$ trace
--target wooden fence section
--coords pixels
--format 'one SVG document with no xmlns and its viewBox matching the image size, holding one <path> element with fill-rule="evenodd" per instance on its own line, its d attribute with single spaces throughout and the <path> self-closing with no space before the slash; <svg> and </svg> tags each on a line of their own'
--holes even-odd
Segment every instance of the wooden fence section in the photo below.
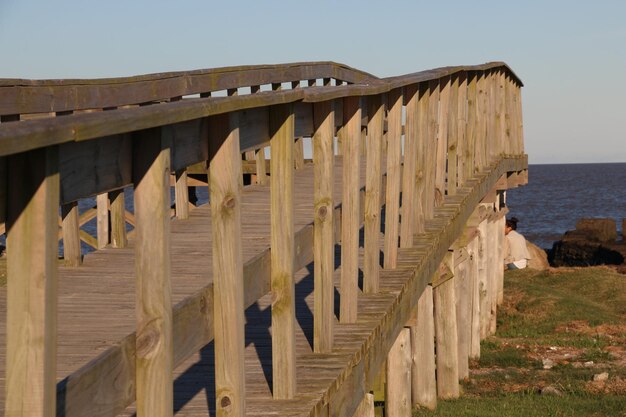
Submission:
<svg viewBox="0 0 626 417">
<path fill-rule="evenodd" d="M 390 415 L 408 415 L 412 405 L 434 408 L 437 399 L 458 397 L 458 381 L 467 375 L 468 358 L 479 356 L 480 340 L 495 331 L 497 306 L 501 299 L 505 190 L 527 182 L 527 159 L 523 152 L 520 81 L 505 63 L 443 68 L 383 79 L 339 64 L 324 62 L 230 68 L 104 80 L 0 80 L 0 219 L 7 243 L 6 337 L 4 410 L 6 416 L 117 415 L 133 402 L 138 416 L 170 416 L 175 408 L 174 369 L 213 340 L 214 404 L 196 409 L 191 415 L 207 415 L 211 408 L 219 417 L 269 414 L 350 416 L 372 411 L 371 391 L 383 372 L 387 384 L 386 403 Z M 135 296 L 135 328 L 94 360 L 68 375 L 57 375 L 58 328 L 57 311 L 66 307 L 58 289 L 72 269 L 98 274 L 82 259 L 97 256 L 115 262 L 117 250 L 130 255 Z M 271 310 L 271 352 L 262 360 L 270 363 L 271 375 L 263 371 L 272 393 L 260 397 L 249 381 L 257 381 L 246 361 L 246 334 L 254 325 L 243 311 L 266 296 Z M 198 272 L 206 283 L 175 305 L 178 262 L 191 269 L 204 265 L 199 255 L 174 256 L 178 229 L 194 224 L 182 240 L 193 240 L 197 230 L 212 255 L 211 267 Z M 296 312 L 305 306 L 296 293 L 296 271 L 313 261 L 312 324 Z M 192 223 L 196 187 L 208 187 L 210 213 L 199 223 Z M 264 238 L 247 235 L 245 224 L 263 224 L 268 232 Z M 313 168 L 304 163 L 303 138 L 311 138 Z M 303 348 L 296 327 L 311 331 L 310 352 Z M 105 251 L 90 255 L 81 250 L 80 240 Z M 57 261 L 60 237 L 66 266 L 59 275 Z M 91 220 L 96 223 L 96 237 L 80 228 Z M 86 198 L 96 198 L 92 208 L 78 212 Z M 250 192 L 265 196 L 251 205 Z M 412 363 L 410 376 L 401 364 Z"/>
</svg>

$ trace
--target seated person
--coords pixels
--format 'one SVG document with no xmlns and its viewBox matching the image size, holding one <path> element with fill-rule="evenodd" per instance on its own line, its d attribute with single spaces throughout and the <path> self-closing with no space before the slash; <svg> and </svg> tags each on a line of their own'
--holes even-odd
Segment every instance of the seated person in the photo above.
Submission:
<svg viewBox="0 0 626 417">
<path fill-rule="evenodd" d="M 512 270 L 515 269 L 522 269 L 526 268 L 530 257 L 527 247 L 525 238 L 516 231 L 518 220 L 515 216 L 506 220 L 505 229 L 505 259 L 504 261 L 506 269 Z"/>
</svg>

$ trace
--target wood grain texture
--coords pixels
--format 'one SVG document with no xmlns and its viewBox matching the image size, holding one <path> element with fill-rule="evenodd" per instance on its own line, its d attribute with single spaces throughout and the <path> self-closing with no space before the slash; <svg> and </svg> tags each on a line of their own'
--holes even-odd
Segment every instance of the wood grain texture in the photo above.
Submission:
<svg viewBox="0 0 626 417">
<path fill-rule="evenodd" d="M 335 122 L 332 102 L 324 102 L 313 105 L 315 133 L 312 139 L 313 145 L 314 169 L 314 275 L 314 351 L 320 353 L 327 353 L 332 350 L 334 329 L 334 292 L 333 275 L 335 262 L 334 243 L 333 189 L 334 179 L 334 160 L 333 143 Z"/>
<path fill-rule="evenodd" d="M 468 74 L 467 99 L 467 115 L 466 140 L 462 157 L 464 166 L 464 178 L 468 179 L 472 178 L 477 171 L 475 155 L 476 139 L 478 131 L 478 109 L 477 74 L 472 72 Z"/>
<path fill-rule="evenodd" d="M 466 149 L 467 143 L 467 139 L 466 135 L 467 129 L 467 104 L 468 82 L 468 77 L 467 73 L 460 73 L 459 76 L 458 100 L 457 116 L 458 120 L 457 127 L 457 164 L 458 186 L 460 187 L 464 186 L 466 179 L 472 177 L 467 175 L 466 161 L 465 156 L 467 153 Z"/>
<path fill-rule="evenodd" d="M 425 232 L 424 226 L 426 217 L 426 194 L 428 178 L 428 172 L 430 164 L 430 148 L 427 146 L 429 137 L 428 132 L 429 128 L 428 113 L 430 95 L 428 83 L 420 83 L 418 86 L 417 109 L 417 122 L 416 133 L 418 157 L 416 171 L 416 181 L 417 185 L 416 192 L 416 213 L 414 221 L 414 233 L 420 234 Z"/>
<path fill-rule="evenodd" d="M 410 417 L 412 414 L 411 389 L 411 338 L 409 328 L 404 328 L 400 332 L 388 354 L 387 363 L 386 387 L 385 400 L 385 415 L 391 417 Z"/>
<path fill-rule="evenodd" d="M 110 243 L 110 231 L 109 208 L 109 197 L 108 193 L 102 193 L 97 195 L 96 199 L 97 213 L 97 222 L 96 227 L 98 244 L 97 249 L 103 249 Z"/>
<path fill-rule="evenodd" d="M 457 333 L 458 339 L 457 345 L 458 367 L 459 380 L 464 380 L 469 377 L 469 347 L 471 336 L 471 284 L 469 277 L 469 261 L 466 259 L 459 263 L 455 262 L 454 280 L 455 284 L 456 304 Z M 455 252 L 466 251 L 465 247 L 455 250 Z"/>
<path fill-rule="evenodd" d="M 416 309 L 415 316 L 416 319 L 415 326 L 411 327 L 412 367 L 411 375 L 412 387 L 412 404 L 417 407 L 423 407 L 432 410 L 436 409 L 437 401 L 437 393 L 435 359 L 435 335 L 434 324 L 433 291 L 432 286 L 426 286 L 419 298 Z"/>
<path fill-rule="evenodd" d="M 271 155 L 271 174 L 270 178 L 271 192 L 271 286 L 274 299 L 272 306 L 272 350 L 273 394 L 275 399 L 292 399 L 296 392 L 295 331 L 294 255 L 294 170 L 293 150 L 294 142 L 294 120 L 293 107 L 289 104 L 271 107 L 270 111 Z"/>
<path fill-rule="evenodd" d="M 126 213 L 125 204 L 125 200 L 124 189 L 111 191 L 109 194 L 110 207 L 111 243 L 112 247 L 117 248 L 126 248 L 128 241 L 127 237 L 125 211 Z M 168 179 L 168 187 L 169 185 L 169 177 Z"/>
<path fill-rule="evenodd" d="M 138 133 L 134 141 L 133 182 L 135 186 L 134 198 L 136 223 L 135 232 L 136 239 L 135 256 L 137 333 L 136 338 L 136 397 L 138 417 L 149 416 L 171 416 L 173 412 L 173 334 L 171 282 L 170 235 L 170 150 L 163 142 L 161 129 L 153 129 Z"/>
<path fill-rule="evenodd" d="M 439 106 L 441 86 L 438 81 L 431 81 L 429 85 L 428 116 L 428 137 L 425 145 L 427 149 L 437 149 L 439 125 Z M 424 203 L 423 207 L 425 220 L 429 220 L 433 218 L 436 198 L 436 173 L 437 153 L 434 151 L 434 155 L 430 155 L 425 166 L 425 182 Z"/>
<path fill-rule="evenodd" d="M 469 358 L 475 360 L 480 359 L 480 298 L 478 278 L 479 274 L 479 237 L 475 236 L 470 242 L 468 246 L 468 251 L 470 258 L 468 268 L 468 278 L 470 287 L 470 291 L 468 295 L 471 307 L 470 320 Z"/>
<path fill-rule="evenodd" d="M 402 167 L 401 163 L 402 159 L 402 108 L 403 98 L 401 89 L 397 89 L 390 92 L 387 97 L 387 109 L 388 107 L 386 142 L 387 142 L 386 185 L 385 216 L 384 268 L 396 268 L 397 259 L 399 230 L 399 216 L 400 194 Z"/>
<path fill-rule="evenodd" d="M 61 206 L 62 216 L 63 246 L 63 256 L 65 265 L 75 267 L 80 265 L 81 261 L 81 248 L 80 243 L 78 206 L 76 202 L 72 202 Z"/>
<path fill-rule="evenodd" d="M 56 391 L 55 387 L 57 336 L 57 277 L 59 185 L 58 149 L 54 147 L 12 156 L 8 161 L 8 171 L 21 181 L 8 181 L 7 243 L 8 250 L 7 269 L 6 374 L 4 411 L 6 416 L 50 417 L 55 415 Z"/>
<path fill-rule="evenodd" d="M 437 138 L 435 176 L 435 206 L 439 206 L 446 194 L 446 169 L 448 134 L 448 117 L 450 105 L 450 97 L 451 81 L 448 76 L 440 81 L 439 114 L 439 120 Z"/>
<path fill-rule="evenodd" d="M 382 173 L 381 175 L 384 108 L 381 96 L 368 97 L 368 117 L 366 151 L 366 172 L 364 228 L 364 244 L 363 289 L 364 293 L 375 293 L 379 290 L 380 246 L 381 210 L 380 211 Z"/>
<path fill-rule="evenodd" d="M 0 157 L 0 225 L 5 225 L 6 220 L 7 208 L 7 161 L 6 157 Z"/>
<path fill-rule="evenodd" d="M 417 211 L 417 191 L 418 181 L 416 181 L 417 171 L 418 149 L 417 115 L 418 107 L 417 108 L 418 97 L 417 84 L 404 88 L 404 96 L 406 115 L 403 167 L 402 186 L 402 216 L 400 226 L 400 247 L 405 248 L 411 247 L 413 242 L 414 227 Z"/>
<path fill-rule="evenodd" d="M 358 178 L 360 159 L 361 111 L 358 97 L 348 97 L 343 100 L 343 125 L 340 132 L 340 136 L 343 147 L 343 175 L 342 220 L 341 258 L 340 313 L 340 323 L 353 323 L 357 320 L 358 278 L 359 271 L 358 262 L 360 217 L 359 208 L 360 189 Z"/>
<path fill-rule="evenodd" d="M 188 219 L 189 215 L 189 201 L 187 173 L 185 169 L 181 169 L 176 171 L 175 196 L 175 209 L 176 217 L 181 220 Z"/>
<path fill-rule="evenodd" d="M 227 114 L 210 118 L 210 162 L 209 166 L 212 232 L 213 236 L 213 291 L 214 297 L 213 314 L 215 349 L 215 373 L 216 407 L 218 417 L 242 417 L 245 412 L 244 325 L 244 299 L 243 268 L 241 238 L 241 163 L 237 114 Z"/>
<path fill-rule="evenodd" d="M 458 118 L 459 84 L 459 79 L 456 75 L 451 78 L 450 87 L 450 93 L 448 113 L 448 129 L 447 152 L 447 164 L 446 187 L 448 196 L 456 194 L 458 165 L 457 161 L 458 141 L 458 128 L 459 122 Z"/>
</svg>

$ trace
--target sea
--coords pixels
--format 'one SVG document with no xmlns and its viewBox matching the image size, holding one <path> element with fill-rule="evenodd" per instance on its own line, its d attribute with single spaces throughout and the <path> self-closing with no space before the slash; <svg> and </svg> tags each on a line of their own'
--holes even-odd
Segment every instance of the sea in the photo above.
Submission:
<svg viewBox="0 0 626 417">
<path fill-rule="evenodd" d="M 529 165 L 529 181 L 527 185 L 507 191 L 507 205 L 510 211 L 507 217 L 515 217 L 519 218 L 518 231 L 530 241 L 542 248 L 549 249 L 567 230 L 574 230 L 577 220 L 584 218 L 613 218 L 617 223 L 618 239 L 623 237 L 622 221 L 626 216 L 626 163 L 591 163 L 587 164 L 571 164 Z"/>
</svg>

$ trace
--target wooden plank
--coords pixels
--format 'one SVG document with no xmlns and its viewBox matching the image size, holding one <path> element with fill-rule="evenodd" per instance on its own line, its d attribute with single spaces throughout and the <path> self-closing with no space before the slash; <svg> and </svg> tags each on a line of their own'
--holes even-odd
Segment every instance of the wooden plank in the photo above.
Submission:
<svg viewBox="0 0 626 417">
<path fill-rule="evenodd" d="M 81 249 L 79 233 L 78 206 L 76 202 L 72 202 L 61 206 L 62 212 L 63 248 L 64 265 L 74 267 L 81 265 Z"/>
<path fill-rule="evenodd" d="M 265 156 L 265 146 L 255 150 L 255 168 L 257 179 L 257 183 L 260 185 L 267 185 L 268 183 L 267 172 L 267 168 Z"/>
<path fill-rule="evenodd" d="M 294 117 L 292 104 L 273 106 L 270 110 L 271 156 L 271 174 L 270 178 L 271 194 L 271 283 L 273 296 L 272 311 L 272 348 L 273 394 L 275 399 L 292 399 L 296 392 L 295 339 L 294 236 L 294 179 L 293 145 L 294 137 Z"/>
<path fill-rule="evenodd" d="M 364 293 L 378 293 L 379 283 L 380 257 L 380 228 L 381 224 L 380 211 L 382 173 L 381 175 L 383 127 L 384 108 L 381 96 L 373 96 L 368 98 L 368 116 L 366 158 L 365 211 L 364 218 L 364 244 L 363 289 Z"/>
<path fill-rule="evenodd" d="M 374 417 L 375 415 L 374 399 L 374 395 L 369 393 L 365 393 L 363 399 L 353 417 Z"/>
<path fill-rule="evenodd" d="M 164 141 L 170 145 L 171 153 L 171 172 L 177 172 L 197 163 L 208 160 L 208 148 L 207 133 L 208 127 L 207 122 L 207 118 L 198 119 L 169 125 L 163 127 L 163 133 Z"/>
<path fill-rule="evenodd" d="M 466 143 L 464 147 L 465 152 L 462 154 L 464 169 L 464 176 L 467 180 L 473 178 L 475 172 L 477 172 L 475 165 L 475 152 L 476 140 L 478 129 L 478 102 L 477 83 L 478 75 L 475 73 L 468 73 L 467 98 L 467 116 L 466 139 Z"/>
<path fill-rule="evenodd" d="M 186 169 L 181 169 L 176 171 L 175 197 L 175 201 L 176 217 L 181 220 L 188 219 L 189 215 L 189 200 L 188 187 L 187 174 Z"/>
<path fill-rule="evenodd" d="M 451 81 L 448 76 L 440 81 L 440 95 L 439 118 L 436 153 L 435 178 L 435 207 L 441 206 L 446 192 L 446 168 L 448 133 L 448 122 L 450 102 L 450 97 Z"/>
<path fill-rule="evenodd" d="M 448 129 L 447 152 L 447 168 L 446 183 L 447 195 L 455 195 L 457 186 L 457 159 L 458 137 L 458 124 L 459 126 L 458 115 L 459 77 L 455 76 L 452 76 L 450 84 L 450 93 L 448 115 Z"/>
<path fill-rule="evenodd" d="M 488 164 L 486 155 L 487 139 L 487 122 L 488 106 L 487 83 L 486 75 L 480 72 L 477 76 L 477 96 L 476 119 L 476 127 L 475 154 L 476 168 L 475 172 L 482 172 Z"/>
<path fill-rule="evenodd" d="M 6 157 L 0 157 L 0 225 L 4 226 L 6 221 L 7 207 L 7 161 Z M 4 231 L 1 232 L 4 234 Z"/>
<path fill-rule="evenodd" d="M 470 318 L 471 322 L 470 327 L 469 358 L 475 360 L 480 359 L 480 298 L 478 278 L 479 274 L 479 238 L 477 234 L 470 242 L 468 246 L 468 251 L 470 258 L 468 268 L 468 277 L 470 288 L 470 292 L 469 296 L 471 308 Z"/>
<path fill-rule="evenodd" d="M 402 155 L 401 130 L 402 132 L 402 108 L 403 98 L 401 89 L 397 89 L 390 92 L 387 97 L 388 104 L 387 127 L 386 141 L 387 143 L 387 167 L 385 210 L 384 267 L 392 269 L 396 267 L 397 259 L 399 230 L 399 210 L 402 167 L 401 163 Z"/>
<path fill-rule="evenodd" d="M 466 161 L 465 157 L 466 153 L 467 139 L 466 135 L 467 129 L 467 109 L 468 77 L 466 72 L 459 74 L 458 104 L 457 115 L 458 119 L 457 128 L 457 165 L 458 183 L 459 187 L 463 187 L 467 179 L 472 177 L 466 176 L 467 169 L 465 165 Z"/>
<path fill-rule="evenodd" d="M 417 175 L 418 143 L 417 120 L 418 103 L 417 85 L 405 87 L 404 92 L 404 97 L 406 114 L 403 168 L 402 185 L 402 220 L 400 224 L 400 248 L 408 248 L 412 246 L 416 213 L 417 197 L 417 186 L 418 182 Z"/>
<path fill-rule="evenodd" d="M 295 139 L 294 148 L 294 165 L 295 169 L 300 169 L 304 167 L 304 147 L 303 138 L 299 137 Z"/>
<path fill-rule="evenodd" d="M 361 117 L 359 97 L 348 97 L 343 100 L 343 124 L 339 137 L 343 146 L 342 213 L 341 265 L 340 304 L 340 323 L 355 323 L 357 318 L 358 274 L 359 230 L 360 226 L 359 215 L 359 199 L 360 195 L 359 176 L 360 153 Z"/>
<path fill-rule="evenodd" d="M 454 279 L 450 279 L 433 289 L 435 324 L 437 384 L 437 389 L 438 397 L 444 399 L 449 399 L 458 398 L 460 392 L 459 384 L 457 326 L 455 307 L 456 303 L 455 288 L 455 284 Z M 450 251 L 446 256 L 444 262 L 449 269 L 453 269 L 452 261 L 452 254 Z"/>
<path fill-rule="evenodd" d="M 259 108 L 255 108 L 239 111 L 240 129 L 240 144 L 242 152 L 255 149 L 257 148 L 256 143 L 269 143 L 270 137 L 268 128 L 269 124 L 269 118 L 268 107 L 263 107 Z"/>
<path fill-rule="evenodd" d="M 8 160 L 8 170 L 13 178 L 22 179 L 8 182 L 7 245 L 10 249 L 7 256 L 7 301 L 5 393 L 5 416 L 44 417 L 55 416 L 56 388 L 57 307 L 57 277 L 59 184 L 58 148 L 52 147 L 12 156 Z"/>
<path fill-rule="evenodd" d="M 483 340 L 487 337 L 488 333 L 491 308 L 488 295 L 489 288 L 488 277 L 488 253 L 490 249 L 488 243 L 488 219 L 484 219 L 478 226 L 479 233 L 478 254 L 479 252 L 478 267 L 478 281 L 479 303 L 480 321 L 479 325 L 480 329 L 480 339 Z M 480 204 L 484 207 L 488 206 Z"/>
<path fill-rule="evenodd" d="M 517 112 L 516 110 L 516 126 L 517 130 L 516 135 L 517 155 L 523 155 L 524 150 L 523 127 L 523 119 L 522 102 L 521 87 L 517 87 L 515 96 Z"/>
<path fill-rule="evenodd" d="M 411 374 L 412 388 L 412 402 L 414 406 L 435 410 L 437 403 L 437 394 L 435 360 L 435 340 L 433 299 L 433 291 L 432 286 L 426 286 L 419 298 L 416 309 L 416 321 L 415 326 L 411 328 L 412 366 Z"/>
<path fill-rule="evenodd" d="M 499 148 L 498 138 L 499 138 L 498 132 L 497 109 L 497 93 L 496 76 L 494 71 L 489 70 L 487 73 L 487 81 L 488 107 L 488 114 L 487 121 L 488 125 L 487 132 L 487 152 L 489 164 L 493 163 L 498 156 Z"/>
<path fill-rule="evenodd" d="M 315 133 L 312 139 L 313 143 L 314 169 L 314 281 L 314 351 L 318 353 L 327 353 L 332 350 L 334 329 L 334 286 L 333 282 L 334 264 L 334 245 L 333 214 L 334 154 L 333 150 L 334 128 L 335 124 L 334 117 L 333 104 L 329 101 L 314 104 L 314 115 Z"/>
<path fill-rule="evenodd" d="M 109 244 L 109 199 L 108 193 L 102 193 L 97 195 L 96 199 L 97 209 L 97 231 L 98 249 L 101 249 L 105 247 Z"/>
<path fill-rule="evenodd" d="M 461 381 L 469 378 L 469 353 L 471 334 L 471 284 L 468 274 L 469 262 L 467 258 L 458 263 L 455 261 L 454 281 L 455 283 L 456 305 L 457 337 L 458 376 Z M 456 257 L 458 252 L 464 252 L 465 248 L 454 250 Z"/>
<path fill-rule="evenodd" d="M 385 399 L 385 415 L 391 417 L 410 417 L 412 414 L 411 389 L 411 343 L 410 330 L 405 327 L 399 334 L 388 355 L 387 360 L 386 392 Z"/>
<path fill-rule="evenodd" d="M 241 170 L 238 120 L 236 113 L 213 116 L 210 120 L 210 149 L 211 155 L 209 167 L 212 229 L 213 239 L 213 289 L 214 297 L 213 314 L 215 349 L 215 373 L 216 407 L 218 417 L 242 417 L 245 412 L 245 380 L 244 357 L 245 335 L 243 269 L 241 238 Z"/>
<path fill-rule="evenodd" d="M 429 82 L 428 118 L 428 137 L 425 145 L 425 149 L 436 150 L 438 142 L 437 140 L 439 128 L 439 106 L 441 86 L 438 81 Z M 426 170 L 425 179 L 424 208 L 423 206 L 425 220 L 431 220 L 434 216 L 434 212 L 436 196 L 436 157 L 425 158 L 428 164 L 424 166 Z"/>
<path fill-rule="evenodd" d="M 111 191 L 109 194 L 110 208 L 111 242 L 113 248 L 123 248 L 127 246 L 127 238 L 125 214 L 125 202 L 124 189 Z M 168 188 L 169 186 L 169 177 L 168 179 Z"/>
<path fill-rule="evenodd" d="M 170 240 L 170 150 L 163 139 L 161 129 L 153 129 L 139 132 L 134 141 L 133 182 L 135 186 L 134 199 L 136 223 L 135 234 L 135 265 L 137 304 L 136 370 L 136 400 L 138 417 L 149 416 L 171 416 L 173 412 L 173 339 L 172 318 Z M 115 202 L 113 198 L 112 209 L 112 217 Z"/>
<path fill-rule="evenodd" d="M 418 155 L 416 180 L 417 184 L 416 197 L 416 212 L 414 229 L 414 233 L 420 234 L 425 232 L 424 226 L 426 215 L 426 196 L 427 184 L 429 181 L 430 154 L 433 148 L 428 147 L 429 134 L 428 133 L 429 128 L 428 119 L 429 102 L 430 96 L 429 87 L 427 83 L 420 83 L 418 86 L 417 109 L 417 145 Z M 434 175 L 434 169 L 431 174 Z"/>
</svg>

